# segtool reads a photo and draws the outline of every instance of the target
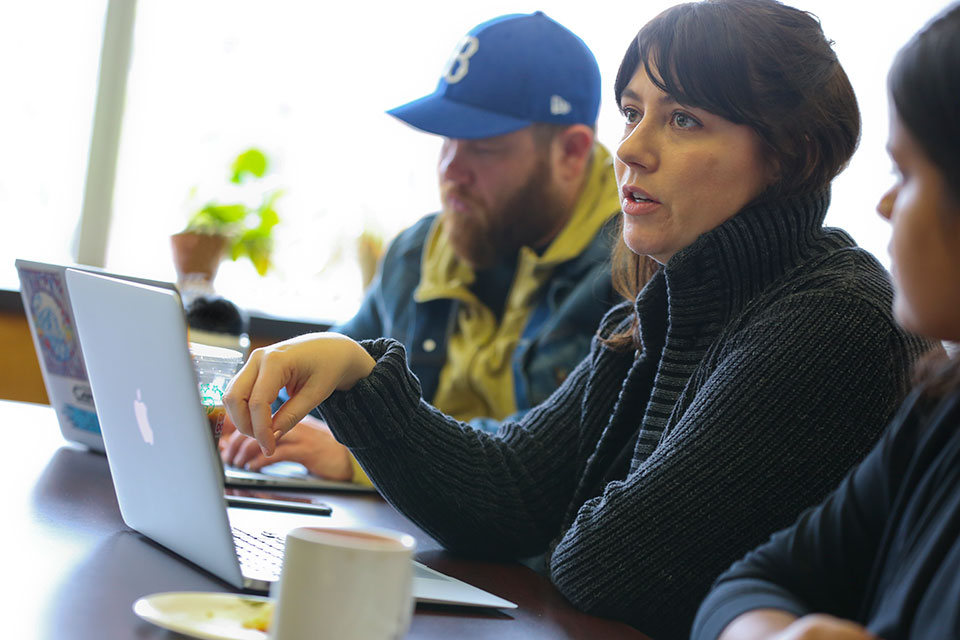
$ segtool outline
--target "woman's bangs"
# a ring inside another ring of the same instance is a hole
[[[722,20],[714,13],[698,12],[696,6],[684,5],[685,11],[663,16],[644,27],[637,37],[639,56],[651,81],[681,104],[703,109],[738,124],[746,122],[743,105],[752,103],[747,75],[743,69],[742,54],[735,46]]]

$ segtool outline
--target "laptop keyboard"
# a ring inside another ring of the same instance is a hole
[[[275,581],[279,578],[282,565],[284,546],[284,535],[266,531],[253,533],[235,526],[232,530],[242,574],[249,577],[253,577],[269,581]]]
[[[242,575],[272,582],[279,579],[283,557],[285,540],[284,535],[267,531],[253,533],[232,525],[232,532],[241,568]],[[414,578],[440,580],[448,580],[446,576],[440,575],[428,570],[418,563],[414,562]]]

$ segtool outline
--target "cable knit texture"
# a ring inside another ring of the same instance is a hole
[[[527,414],[520,423],[505,423],[494,437],[440,414],[421,399],[418,381],[406,368],[402,344],[384,339],[364,343],[378,365],[350,391],[336,393],[320,407],[336,436],[351,449],[386,499],[451,550],[474,555],[517,558],[547,552],[551,580],[574,605],[593,614],[624,620],[657,639],[687,637],[697,606],[715,577],[737,558],[825,496],[876,441],[907,390],[911,363],[931,345],[904,333],[891,318],[892,291],[883,268],[841,231],[822,227],[829,196],[824,193],[748,208],[675,255],[651,280],[634,303],[615,306],[600,324],[601,337],[629,324],[634,308],[640,316],[643,348],[637,352],[614,351],[595,338],[591,352],[549,400]],[[618,455],[632,452],[618,472]]]

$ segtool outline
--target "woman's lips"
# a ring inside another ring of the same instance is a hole
[[[661,203],[646,192],[638,187],[626,185],[621,190],[622,197],[621,202],[623,212],[628,215],[639,216],[648,215],[661,206]]]

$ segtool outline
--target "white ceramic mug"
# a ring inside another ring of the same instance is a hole
[[[353,640],[384,640],[404,637],[409,627],[414,605],[412,593],[414,540],[412,536],[387,529],[299,527],[287,533],[281,576],[270,591],[276,602],[270,635],[275,640],[315,640],[319,638],[349,638]]]

